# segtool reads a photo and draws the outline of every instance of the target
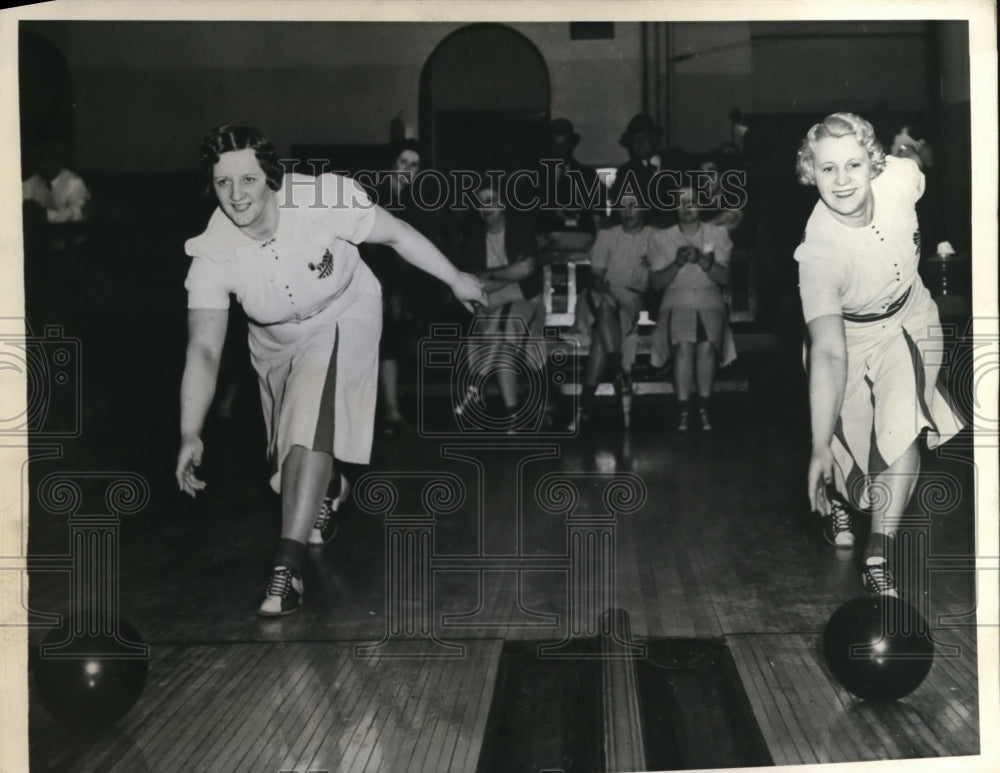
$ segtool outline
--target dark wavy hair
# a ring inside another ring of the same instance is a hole
[[[204,138],[200,153],[199,166],[201,173],[207,182],[207,192],[213,191],[211,182],[214,167],[223,153],[248,149],[253,151],[266,177],[268,188],[277,192],[281,187],[285,170],[281,164],[276,150],[272,142],[262,133],[253,127],[232,125],[227,124],[213,128]]]

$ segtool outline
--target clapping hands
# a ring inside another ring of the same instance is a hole
[[[711,250],[703,251],[691,245],[685,245],[677,249],[675,260],[678,266],[682,266],[691,263],[695,264],[702,268],[706,272],[710,270],[714,264],[714,254]]]

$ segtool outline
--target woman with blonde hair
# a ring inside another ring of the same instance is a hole
[[[862,579],[868,592],[898,595],[889,561],[889,542],[914,491],[921,466],[917,441],[926,430],[927,445],[933,449],[953,437],[962,428],[939,378],[940,343],[938,310],[916,271],[920,256],[920,234],[914,205],[923,193],[924,176],[912,159],[886,157],[869,122],[851,113],[835,113],[811,128],[796,157],[799,182],[817,187],[820,196],[795,255],[799,265],[800,296],[808,332],[807,359],[812,441],[807,487],[813,509],[830,518],[831,538],[838,546],[854,544],[850,511],[840,499],[872,510],[871,534],[864,555]],[[828,485],[834,485],[841,496],[828,495]]]

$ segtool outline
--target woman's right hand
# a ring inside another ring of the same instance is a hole
[[[478,309],[488,308],[489,301],[481,280],[473,274],[458,272],[450,286],[455,296],[469,312],[475,314]]]
[[[808,486],[810,503],[812,511],[820,513],[825,516],[830,514],[830,505],[825,492],[826,486],[833,482],[833,455],[831,449],[829,445],[813,450],[810,461],[808,475]]]
[[[203,453],[203,444],[199,436],[182,438],[175,475],[181,491],[193,497],[206,486],[205,482],[195,476],[195,469],[201,465]]]

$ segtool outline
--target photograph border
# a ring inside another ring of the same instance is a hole
[[[0,267],[0,322],[24,323],[23,246],[21,240],[19,130],[17,102],[17,27],[20,20],[375,21],[533,21],[538,22],[623,21],[903,20],[948,19],[969,21],[972,190],[973,317],[976,337],[997,342],[997,82],[996,5],[988,0],[949,2],[817,2],[813,0],[754,2],[745,0],[670,2],[639,1],[612,5],[606,2],[413,2],[314,2],[302,0],[278,4],[259,0],[204,2],[81,2],[41,3],[0,11],[0,148]],[[4,721],[0,725],[0,771],[27,771],[27,620],[21,601],[27,589],[27,572],[17,564],[27,552],[27,503],[21,499],[28,440],[0,440],[0,644],[4,676],[0,684]],[[977,474],[976,516],[980,755],[976,757],[885,761],[885,769],[987,771],[1000,767],[1000,743],[994,730],[1000,726],[1000,617],[1000,557],[997,449],[995,442],[974,449]],[[20,415],[26,408],[26,391],[11,390],[8,378],[0,395],[2,416]],[[978,375],[977,393],[994,411],[999,376],[996,368]],[[884,763],[862,763],[880,769]]]

